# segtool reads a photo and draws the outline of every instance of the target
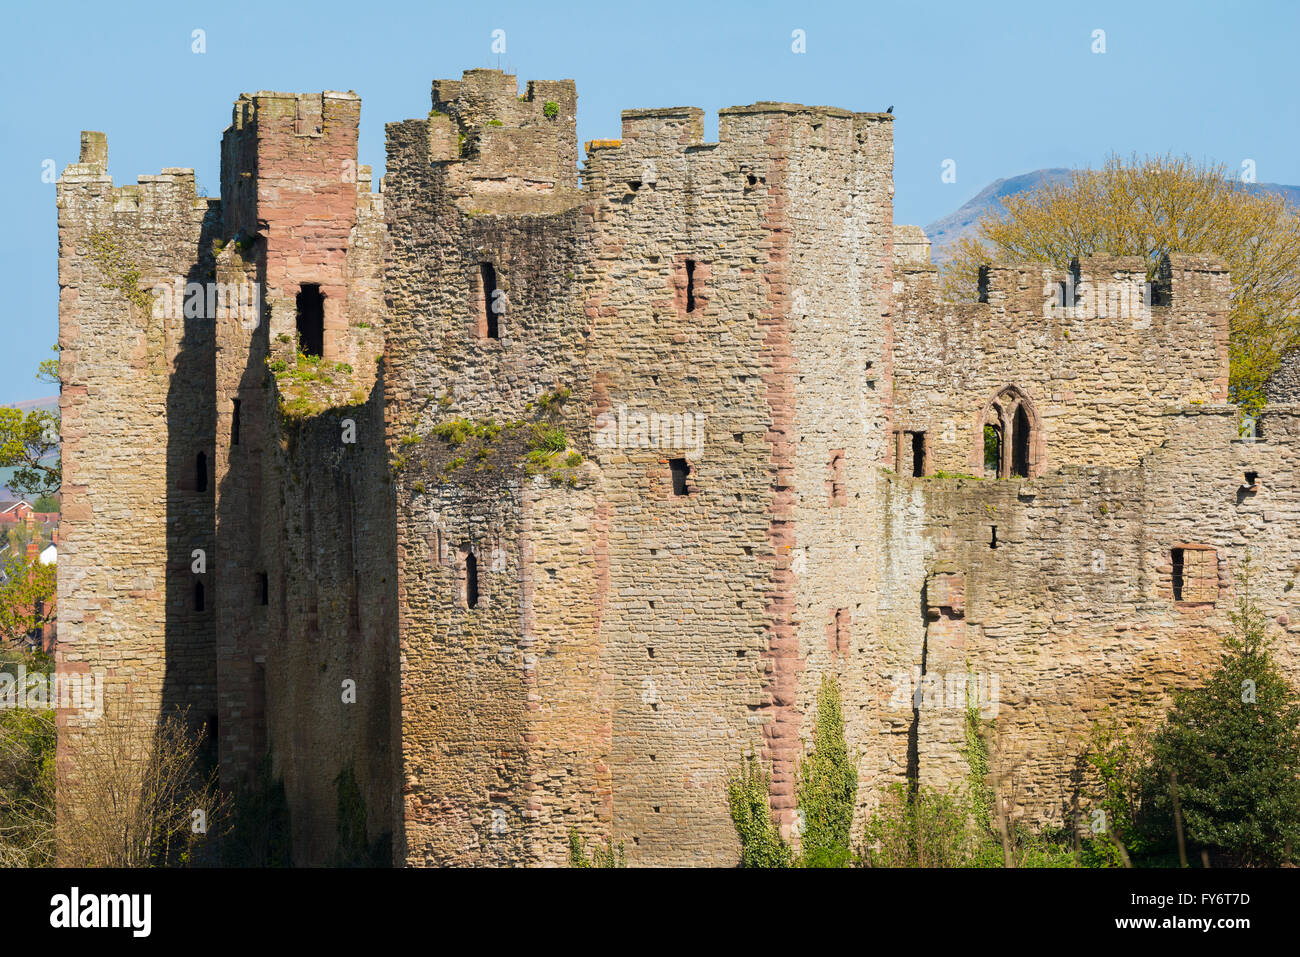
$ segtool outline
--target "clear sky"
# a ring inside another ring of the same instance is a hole
[[[0,351],[0,404],[49,394],[33,373],[57,337],[56,188],[42,176],[49,159],[58,172],[77,159],[80,129],[99,129],[108,134],[110,171],[119,186],[167,166],[192,167],[210,196],[218,193],[219,142],[235,97],[244,90],[355,90],[363,99],[360,159],[382,174],[384,122],[428,115],[432,78],[458,77],[463,69],[498,65],[526,80],[574,78],[579,93],[579,140],[619,136],[621,109],[678,105],[702,106],[713,137],[717,108],[763,100],[793,101],[871,111],[895,105],[896,222],[924,224],[954,210],[992,180],[1043,167],[1097,165],[1111,152],[1172,152],[1237,167],[1253,159],[1258,181],[1300,184],[1299,2],[1060,2],[717,2],[408,2],[122,2],[9,4],[2,69],[8,94],[0,119],[4,215],[0,268],[5,346]],[[493,30],[505,30],[505,55],[492,54]],[[205,30],[206,53],[193,53],[194,30]],[[792,52],[794,30],[804,31],[806,52]],[[943,182],[944,160],[954,161],[955,182]],[[1094,52],[1096,30],[1104,31],[1105,53]]]

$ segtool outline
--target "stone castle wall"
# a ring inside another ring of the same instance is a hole
[[[1072,306],[1057,305],[1058,286],[1069,274],[1029,266],[989,268],[982,303],[953,304],[940,301],[935,267],[914,264],[903,268],[894,346],[895,392],[900,406],[895,428],[905,433],[924,432],[929,452],[925,471],[983,475],[983,427],[988,407],[1001,390],[1014,385],[1028,398],[1040,434],[1030,456],[1033,476],[1071,463],[1129,467],[1164,438],[1162,412],[1167,405],[1226,400],[1228,277],[1220,265],[1197,257],[1174,256],[1169,277],[1145,294],[1146,267],[1137,259],[1086,259],[1081,263]],[[890,466],[913,475],[911,450],[905,440]]]
[[[890,680],[872,689],[885,753],[867,756],[866,764],[900,781],[911,748],[923,782],[941,787],[965,772],[961,752],[964,699],[935,690],[934,680],[971,674],[997,691],[996,708],[984,708],[984,717],[995,717],[1005,794],[1014,795],[1015,813],[1065,823],[1087,729],[1107,708],[1133,726],[1152,722],[1169,703],[1171,690],[1191,683],[1218,659],[1237,588],[1236,577],[1249,550],[1254,568],[1253,592],[1279,627],[1278,658],[1290,676],[1300,674],[1295,642],[1294,583],[1298,546],[1285,527],[1297,504],[1292,468],[1295,410],[1282,405],[1266,414],[1276,439],[1257,442],[1239,441],[1235,406],[1204,406],[1165,411],[1166,440],[1133,468],[1067,467],[1034,480],[986,481],[898,478],[887,483],[885,538],[891,565],[881,590],[882,665]],[[1196,546],[1210,548],[1208,592],[1174,599],[1172,549]],[[907,681],[923,688],[923,705],[913,713]],[[1256,491],[1246,485],[1246,473],[1257,473]]]
[[[115,187],[107,172],[107,141],[102,133],[83,133],[80,162],[69,166],[59,184],[61,413],[64,483],[58,583],[62,622],[55,663],[62,674],[104,674],[104,722],[117,721],[117,739],[146,730],[150,718],[174,707],[187,708],[196,727],[215,711],[216,686],[213,624],[194,607],[194,588],[205,580],[191,572],[193,550],[212,548],[213,503],[211,482],[199,482],[200,470],[210,479],[211,455],[199,461],[204,431],[212,428],[212,330],[177,313],[156,314],[149,288],[209,274],[211,262],[202,251],[216,228],[217,203],[196,197],[193,170],[169,169],[131,186]],[[60,813],[75,812],[75,790],[100,723],[78,711],[59,713]],[[192,434],[170,435],[166,421],[190,422]]]
[[[228,211],[221,260],[245,260],[246,273],[263,289],[264,320],[251,329],[234,319],[220,323],[218,379],[218,526],[223,580],[218,608],[223,780],[250,781],[268,753],[270,779],[283,781],[289,807],[293,858],[300,864],[325,865],[359,849],[338,847],[340,792],[349,774],[358,783],[366,820],[366,843],[389,855],[393,831],[396,746],[392,701],[397,662],[389,637],[395,628],[396,550],[379,370],[384,332],[382,202],[369,191],[369,170],[357,165],[356,143],[361,101],[352,93],[260,94],[240,97],[223,143],[223,181],[240,201]],[[305,283],[317,286],[324,298],[320,369],[332,392],[319,396],[320,383],[294,383],[299,351],[296,296]],[[239,443],[233,441],[234,400],[239,400]],[[268,374],[268,360],[288,365],[289,373]]]
[[[1081,736],[1108,703],[1136,723],[1212,662],[1245,549],[1259,555],[1260,593],[1287,636],[1300,622],[1291,606],[1297,410],[1280,404],[1261,417],[1258,442],[1242,441],[1227,395],[1227,275],[1213,260],[1173,256],[1152,286],[1136,260],[1084,260],[1073,275],[1014,265],[986,270],[980,304],[943,304],[921,230],[892,224],[892,116],[770,102],[723,110],[713,144],[695,107],[625,111],[621,139],[591,142],[577,168],[575,86],[479,70],[433,84],[429,115],[389,125],[387,175],[378,193],[355,155],[360,101],[352,94],[244,94],[223,141],[222,203],[198,200],[184,170],[114,192],[96,139],[59,187],[68,541],[58,574],[70,592],[62,669],[109,663],[151,709],[171,696],[216,719],[223,781],[250,783],[263,766],[286,787],[296,863],[330,864],[358,850],[340,846],[339,789],[354,778],[366,813],[365,851],[406,865],[564,863],[569,833],[624,843],[634,865],[727,864],[739,853],[726,805],[726,780],[752,749],[771,769],[773,815],[794,836],[796,781],[823,675],[840,682],[849,750],[858,759],[860,818],[907,775],[940,787],[962,776],[962,708],[909,693],[968,670],[997,690],[997,770],[1017,814],[1059,822],[1069,810]],[[85,242],[104,223],[123,236],[142,278],[194,274],[262,289],[260,320],[151,325],[92,266]],[[980,481],[984,471],[984,427],[1000,395],[1024,411],[1032,431],[1022,475]],[[325,294],[321,361],[299,364],[296,296],[305,283]],[[192,542],[210,547],[209,611],[192,612]],[[207,493],[187,488],[200,450],[213,470]],[[75,768],[76,734],[64,732],[60,760]],[[547,458],[534,443],[559,434],[566,448]],[[1289,640],[1280,655],[1292,675],[1300,664]],[[95,437],[115,428],[128,438],[119,447]]]

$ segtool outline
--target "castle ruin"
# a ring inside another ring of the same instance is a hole
[[[699,108],[624,111],[621,139],[590,142],[578,167],[575,85],[478,70],[434,83],[428,117],[389,124],[383,182],[356,162],[360,99],[350,92],[241,94],[221,144],[221,198],[199,197],[189,168],[113,185],[104,134],[89,132],[58,186],[63,507],[57,669],[105,673],[106,700],[147,716],[182,706],[207,727],[225,785],[251,784],[263,768],[284,785],[296,864],[331,864],[339,850],[339,781],[357,782],[369,840],[397,865],[558,865],[566,860],[568,831],[624,842],[632,865],[731,865],[739,852],[725,801],[725,781],[752,749],[770,768],[773,813],[788,835],[794,825],[795,783],[823,674],[838,679],[859,780],[859,825],[891,782],[953,783],[961,777],[965,692],[975,687],[1015,775],[1016,814],[1060,823],[1084,733],[1106,707],[1133,719],[1153,716],[1215,660],[1243,555],[1257,556],[1259,598],[1288,636],[1277,651],[1289,676],[1300,676],[1300,571],[1299,405],[1271,404],[1247,437],[1227,396],[1229,275],[1211,258],[1172,256],[1153,280],[1138,259],[1085,259],[1064,270],[993,264],[981,274],[979,303],[942,302],[924,233],[892,222],[893,115],[767,102],[719,111],[719,142],[705,142]],[[60,712],[59,776],[75,782],[78,751],[103,725]]]

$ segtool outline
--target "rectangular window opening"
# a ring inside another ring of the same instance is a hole
[[[1172,583],[1174,600],[1179,601],[1183,600],[1184,587],[1185,553],[1182,548],[1174,548],[1171,553],[1172,563]]]
[[[694,285],[695,261],[688,258],[685,262],[685,269],[687,282],[686,293],[686,313],[693,313],[695,309],[695,289]]]
[[[240,444],[240,422],[241,400],[235,397],[232,402],[231,446],[236,446]]]
[[[690,466],[684,458],[676,458],[670,460],[673,494],[677,496],[684,496],[689,494],[687,479],[690,472]]]
[[[491,339],[500,339],[499,317],[504,310],[503,298],[497,284],[497,278],[494,266],[490,263],[485,262],[480,264],[480,282],[482,287],[483,299],[482,307],[484,311],[485,323],[483,329],[484,337]]]
[[[926,451],[926,433],[922,431],[915,431],[911,433],[912,439],[912,477],[923,477],[927,474]]]
[[[319,357],[323,355],[324,306],[324,297],[318,284],[302,284],[296,298],[296,323],[300,352],[311,357]]]
[[[263,606],[269,606],[269,577],[267,572],[259,572],[259,586],[260,604]]]
[[[468,608],[475,608],[479,600],[479,593],[477,569],[477,560],[471,549],[466,558],[466,602]]]
[[[467,544],[460,548],[460,557],[461,561],[459,573],[461,597],[466,608],[474,609],[478,605],[480,596],[476,555],[472,546]]]

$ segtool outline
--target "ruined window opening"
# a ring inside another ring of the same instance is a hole
[[[209,713],[206,718],[203,733],[203,744],[211,753],[215,753],[218,745],[218,713]]]
[[[1038,418],[1028,397],[1019,389],[1013,385],[1003,388],[986,406],[983,414],[982,449],[977,449],[975,455],[982,455],[986,477],[1007,478],[1031,478],[1041,467],[1042,452]]]
[[[981,303],[989,303],[990,269],[988,265],[982,265],[978,268],[977,291],[977,301]]]
[[[320,357],[323,353],[324,325],[324,297],[318,284],[302,284],[296,298],[296,324],[300,352],[311,357]]]
[[[689,494],[687,479],[690,472],[690,466],[684,458],[676,458],[669,461],[672,479],[672,487],[674,496],[685,496]]]
[[[477,559],[472,548],[467,546],[464,550],[464,595],[467,608],[475,608],[479,601],[479,588],[477,566]]]
[[[259,584],[260,604],[263,606],[269,606],[269,577],[267,572],[259,572]]]
[[[201,612],[205,611],[205,592],[204,587],[201,581],[195,581],[193,592],[193,604],[195,612]]]
[[[196,454],[195,467],[196,491],[201,493],[207,491],[208,485],[208,477],[207,460],[205,452],[201,451]]]
[[[1062,306],[1069,308],[1079,306],[1081,299],[1081,272],[1080,265],[1077,260],[1073,260],[1070,265],[1066,282],[1059,283],[1060,297]]]
[[[983,431],[984,453],[984,470],[987,477],[997,477],[1001,460],[1002,435],[999,427],[994,424],[985,424]]]
[[[485,320],[483,333],[486,338],[493,339],[500,339],[499,318],[500,313],[504,311],[498,286],[495,268],[491,263],[485,262],[480,264],[480,282],[483,294],[483,307]]]
[[[1028,415],[1023,405],[1019,405],[1016,410],[1012,432],[1013,440],[1013,452],[1011,472],[1013,476],[1029,478],[1030,443],[1031,427]]]
[[[695,309],[695,302],[694,283],[695,261],[688,258],[685,262],[685,269],[687,282],[686,293],[686,313],[692,313]]]
[[[911,433],[912,459],[912,477],[924,477],[927,473],[926,450],[926,433],[922,431],[915,431]]]
[[[241,400],[236,398],[232,400],[231,446],[236,446],[240,444],[240,412]]]
[[[990,526],[991,530],[990,549],[997,549],[999,545],[997,538],[997,526],[995,525]]]
[[[1172,563],[1172,582],[1174,601],[1183,601],[1184,581],[1184,550],[1180,548],[1174,548],[1171,553]]]

